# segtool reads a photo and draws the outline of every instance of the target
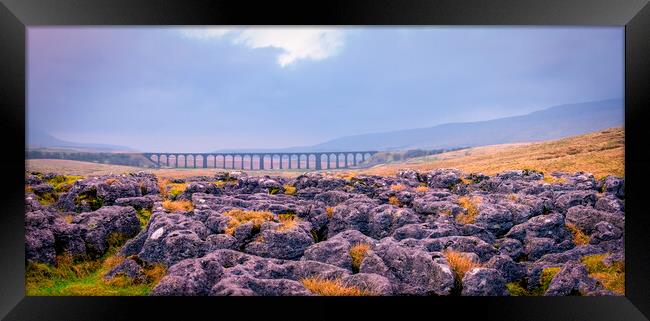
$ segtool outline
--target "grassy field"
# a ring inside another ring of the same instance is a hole
[[[231,171],[234,169],[186,168],[164,168],[160,169],[150,168],[144,168],[128,166],[103,164],[70,160],[52,159],[31,159],[26,161],[26,170],[45,173],[52,172],[68,175],[74,175],[87,177],[111,174],[118,174],[130,172],[144,172],[153,173],[160,177],[176,178],[180,178],[203,175],[210,176],[214,175],[218,172]],[[246,171],[255,175],[278,175],[290,177],[295,177],[305,172],[305,170],[299,170],[284,170]],[[234,171],[242,171],[236,169]]]
[[[582,135],[570,137],[558,140],[532,143],[485,146],[450,152],[432,156],[413,159],[405,162],[379,165],[367,170],[360,171],[360,173],[380,175],[394,175],[399,168],[410,168],[418,170],[430,170],[440,168],[456,168],[466,173],[473,173],[480,172],[490,175],[507,170],[518,169],[533,169],[548,173],[556,171],[571,172],[583,171],[591,173],[598,178],[610,175],[624,176],[624,129],[619,127]]]
[[[508,144],[477,147],[385,164],[362,170],[339,170],[330,172],[342,176],[352,176],[357,174],[394,175],[400,168],[409,168],[423,171],[441,168],[456,168],[466,173],[480,172],[490,175],[507,170],[518,169],[533,169],[548,173],[555,171],[573,172],[582,171],[592,173],[598,178],[610,175],[624,176],[624,128],[618,127],[588,134],[570,137],[558,140],[532,143]],[[184,177],[198,175],[212,175],[224,169],[151,169],[65,160],[36,159],[26,161],[27,170],[43,172],[55,172],[70,175],[90,176],[138,171],[150,172],[162,177]],[[256,175],[279,175],[293,177],[302,174],[306,170],[276,170],[274,171],[252,171]]]

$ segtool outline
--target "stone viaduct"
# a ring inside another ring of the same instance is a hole
[[[273,169],[312,169],[317,170],[347,168],[355,166],[366,160],[371,156],[377,153],[377,151],[350,151],[348,152],[300,152],[278,153],[152,153],[143,153],[144,156],[158,167],[189,168],[210,168],[256,170]]]

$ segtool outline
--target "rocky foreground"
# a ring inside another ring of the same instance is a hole
[[[151,291],[150,295],[309,295],[320,294],[397,295],[621,295],[612,289],[606,273],[624,262],[624,180],[610,175],[601,181],[586,173],[557,173],[552,177],[533,171],[507,171],[491,177],[478,174],[466,176],[455,170],[438,170],[422,173],[403,169],[395,177],[359,176],[346,179],[311,172],[293,179],[278,177],[251,177],[239,172],[220,173],[215,176],[159,181],[153,174],[139,173],[75,179],[65,186],[48,183],[66,181],[55,174],[39,175],[28,174],[26,178],[26,261],[54,264],[61,254],[95,259],[104,255],[116,236],[127,240],[117,254],[125,259],[105,275],[106,280],[119,275],[137,280],[143,277],[143,267],[154,264],[166,266],[166,274]]]

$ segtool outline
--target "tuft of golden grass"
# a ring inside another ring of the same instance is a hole
[[[478,208],[477,206],[481,201],[480,197],[471,197],[463,196],[458,198],[458,205],[466,210],[465,213],[458,214],[456,217],[456,221],[461,224],[471,224],[475,222],[475,219],[478,214]]]
[[[349,286],[345,286],[342,281],[337,279],[331,280],[319,278],[306,278],[301,280],[301,283],[311,292],[323,296],[368,296],[373,294],[368,291],[354,287]]]
[[[145,282],[155,285],[164,277],[167,272],[167,268],[164,265],[160,264],[156,264],[149,266],[145,267],[144,272],[147,281]]]
[[[246,211],[239,209],[234,209],[224,213],[224,215],[232,218],[228,221],[225,233],[228,234],[233,235],[236,228],[241,225],[250,222],[252,222],[255,229],[259,229],[265,221],[270,221],[274,220],[274,216],[272,212],[264,211]]]
[[[447,249],[442,252],[447,261],[455,276],[457,281],[460,281],[466,273],[474,268],[481,267],[481,264],[472,260],[471,257],[464,253],[448,249]]]
[[[105,183],[109,185],[113,185],[113,184],[118,182],[119,181],[115,178],[109,178],[105,180]]]
[[[402,191],[406,189],[406,186],[405,186],[401,184],[395,184],[397,185],[392,185],[390,188],[390,190],[395,191]]]
[[[415,190],[416,193],[426,193],[429,189],[429,187],[424,185],[423,185],[416,187]]]
[[[192,201],[186,200],[164,200],[162,203],[163,208],[171,212],[178,212],[191,211],[193,210],[193,206],[191,202]]]
[[[286,195],[295,195],[297,188],[293,186],[288,184],[284,184],[286,185],[283,185],[285,192]]]
[[[356,177],[358,173],[355,171],[342,171],[334,174],[335,177],[341,178],[349,181],[350,180],[355,177]]]
[[[160,193],[163,198],[167,198],[168,194],[167,187],[167,185],[171,183],[170,179],[166,178],[159,177],[157,181],[158,186]]]
[[[517,202],[519,200],[519,196],[518,195],[514,193],[510,193],[509,195],[508,193],[507,199],[511,200],[509,201]]]
[[[401,204],[397,197],[396,196],[392,196],[388,198],[388,203],[395,206],[401,206]]]
[[[280,224],[280,225],[277,230],[280,231],[287,231],[292,229],[296,227],[300,221],[300,219],[293,214],[279,214],[278,216],[278,220]]]
[[[565,226],[572,234],[573,236],[573,240],[575,245],[585,245],[589,244],[590,239],[588,235],[587,235],[580,229],[575,225],[571,223],[566,223]]]
[[[507,170],[520,169],[534,169],[545,173],[544,178],[549,177],[548,173],[556,172],[575,172],[582,171],[591,173],[598,179],[611,175],[624,177],[624,128],[617,127],[582,135],[569,137],[557,140],[529,143],[507,144],[477,147],[418,158],[396,163],[377,166],[363,171],[360,173],[385,176],[394,176],[399,169],[406,168],[422,171],[444,168],[456,168],[465,173],[483,173],[487,175],[493,175]]]
[[[604,261],[610,254],[606,253],[602,254],[588,255],[581,258],[581,261],[586,267],[590,276],[598,281],[607,289],[621,295],[625,295],[625,273],[624,262],[613,262],[611,266],[607,266]]]
[[[103,263],[103,268],[108,271],[109,270],[110,270],[116,266],[123,263],[125,261],[125,257],[121,256],[114,256],[107,258]]]
[[[351,256],[352,260],[352,269],[355,273],[359,271],[360,266],[367,253],[367,252],[370,248],[370,245],[365,243],[359,243],[352,246],[349,251],[349,255]]]
[[[332,207],[328,207],[324,210],[326,210],[326,214],[328,218],[331,218],[333,216],[334,212],[334,208]]]
[[[543,181],[552,184],[557,184],[566,183],[567,181],[567,179],[563,177],[556,177],[549,174],[544,174]]]
[[[64,221],[68,223],[68,224],[72,223],[73,219],[73,215],[69,214],[64,216],[63,217]]]
[[[474,183],[471,179],[465,178],[461,178],[461,182],[466,185],[470,185]]]

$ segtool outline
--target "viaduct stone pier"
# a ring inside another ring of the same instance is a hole
[[[348,152],[305,152],[283,153],[152,153],[142,153],[145,157],[158,167],[187,168],[209,168],[254,170],[277,169],[312,169],[316,170],[348,168],[356,166],[378,152],[376,151],[350,151]]]

